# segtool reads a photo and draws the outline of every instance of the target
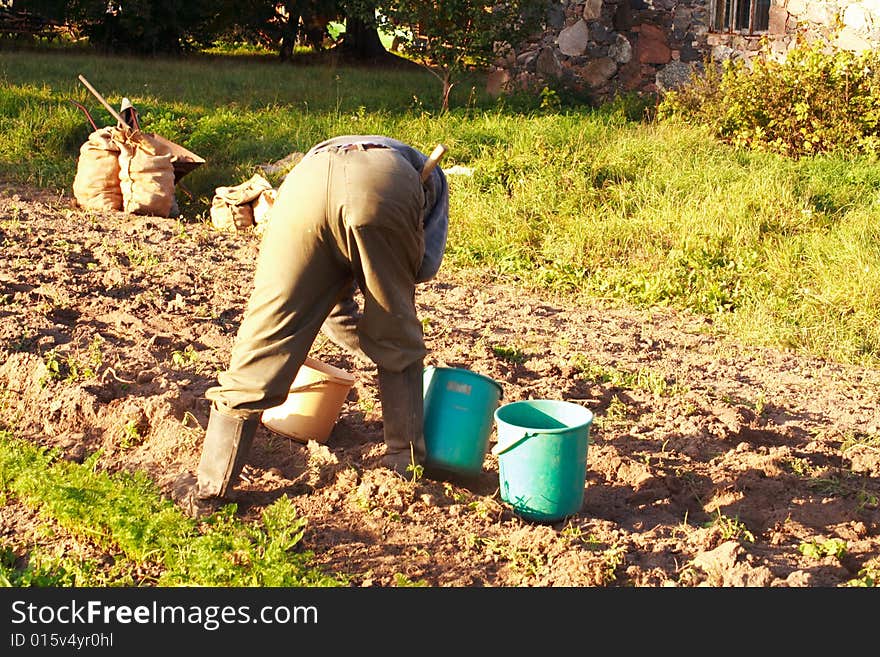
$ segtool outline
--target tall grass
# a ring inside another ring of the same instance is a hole
[[[751,342],[794,349],[840,361],[876,365],[880,362],[880,250],[876,218],[880,209],[880,168],[875,160],[826,156],[791,160],[779,155],[749,152],[716,143],[706,131],[688,126],[631,121],[626,107],[542,109],[514,99],[496,101],[484,95],[479,75],[456,87],[449,113],[440,114],[437,82],[427,72],[284,65],[275,62],[225,58],[178,61],[148,61],[68,55],[0,52],[0,176],[62,190],[71,188],[78,148],[89,132],[87,124],[69,97],[96,109],[106,125],[110,118],[76,79],[80,72],[116,105],[126,95],[140,111],[144,129],[161,133],[205,157],[208,163],[183,180],[194,198],[181,204],[187,219],[205,221],[214,187],[245,181],[261,165],[340,133],[384,133],[429,150],[440,141],[451,148],[443,166],[469,166],[473,175],[450,175],[451,222],[447,267],[477,267],[523,285],[615,303],[679,308],[713,317],[717,326]]]
[[[506,143],[469,161],[476,175],[455,181],[450,256],[461,265],[486,265],[535,288],[550,287],[643,306],[668,305],[715,317],[721,327],[751,342],[793,348],[842,361],[876,363],[880,350],[880,325],[877,321],[878,271],[877,209],[880,204],[880,170],[874,162],[817,158],[797,162],[773,155],[740,152],[718,145],[698,130],[679,127],[605,122],[594,116],[567,115],[527,119],[508,120],[513,135]]]

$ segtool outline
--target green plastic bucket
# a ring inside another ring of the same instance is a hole
[[[431,471],[467,477],[480,474],[485,457],[488,451],[490,435],[493,427],[493,414],[499,403],[502,395],[501,385],[489,377],[466,369],[429,366],[424,369],[424,434],[426,449],[425,467]]]
[[[499,407],[494,414],[497,425],[498,438],[492,453],[498,456],[499,466],[500,493],[502,500],[512,506],[514,512],[525,519],[543,522],[553,522],[578,512],[583,505],[589,435],[594,413],[580,405],[571,402],[551,400],[529,400],[511,403]]]

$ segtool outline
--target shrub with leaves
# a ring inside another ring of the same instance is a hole
[[[480,0],[436,0],[432,2],[402,2],[392,0],[378,3],[378,23],[385,30],[402,38],[401,49],[441,81],[443,90],[441,102],[443,111],[448,109],[450,92],[457,79],[472,66],[484,67],[510,52],[515,44],[521,43],[543,23],[547,3],[543,0],[509,0],[503,3],[487,3]]]
[[[772,58],[767,47],[747,65],[744,60],[727,60],[720,63],[709,63],[683,87],[667,92],[658,105],[657,116],[660,120],[682,119],[688,122],[707,126],[719,139],[738,146],[775,152],[796,158],[821,153],[843,152],[876,156],[880,153],[880,53],[873,51],[858,53],[840,50],[828,54],[817,44],[800,43],[781,61]]]

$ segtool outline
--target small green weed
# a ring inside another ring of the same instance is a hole
[[[124,252],[131,266],[141,268],[152,268],[158,266],[161,261],[156,255],[148,251],[141,245],[135,242],[131,242]]]
[[[467,504],[467,507],[478,517],[482,519],[489,519],[491,515],[490,508],[484,503],[480,501],[475,500]]]
[[[602,546],[602,542],[592,534],[584,534],[583,529],[577,526],[572,525],[570,521],[560,533],[560,536],[570,543],[575,544],[575,543],[584,545],[589,550],[598,550]]]
[[[104,339],[98,334],[96,334],[89,344],[88,351],[88,361],[91,366],[97,368],[103,364],[103,351]]]
[[[96,587],[119,586],[133,586],[148,583],[141,567],[122,555],[115,555],[112,560],[89,558],[77,554],[77,550],[64,550],[51,554],[38,547],[34,547],[27,553],[18,558],[8,547],[0,551],[0,586],[33,587],[60,587],[89,586]],[[74,548],[89,547],[89,541],[84,540],[74,545]],[[39,536],[35,536],[35,541],[39,542]]]
[[[497,345],[492,345],[491,349],[494,355],[506,361],[517,364],[521,364],[526,360],[527,356],[523,351],[516,347]]]
[[[558,92],[545,86],[541,89],[540,96],[540,108],[542,111],[553,112],[558,112],[561,108],[562,103],[560,98]]]
[[[463,504],[467,503],[471,496],[470,493],[465,490],[456,490],[452,483],[444,480],[443,485],[444,493],[456,503],[459,504]]]
[[[421,580],[413,581],[407,576],[401,573],[396,573],[394,576],[394,586],[399,587],[427,587],[428,585],[425,580]]]
[[[196,417],[189,411],[186,411],[182,419],[181,423],[183,427],[201,430],[203,428]]]
[[[843,440],[841,446],[841,453],[846,454],[851,451],[867,451],[876,453],[880,453],[880,435],[863,435],[849,434]]]
[[[414,463],[412,460],[405,470],[410,474],[410,479],[411,483],[416,483],[423,479],[424,475],[424,465]]]
[[[863,567],[859,571],[856,578],[848,581],[844,586],[849,587],[880,587],[880,559],[875,559],[870,561]]]
[[[583,531],[580,527],[573,525],[569,521],[560,533],[561,536],[571,542],[576,542],[581,540],[583,536]]]
[[[102,346],[103,340],[100,335],[96,335],[89,344],[85,362],[81,363],[74,354],[69,353],[64,355],[56,348],[52,348],[43,354],[45,370],[39,381],[41,386],[45,387],[50,381],[60,381],[75,382],[89,379],[94,377],[97,369],[103,362]]]
[[[620,566],[625,563],[626,551],[625,547],[621,545],[615,545],[605,550],[601,555],[602,562],[601,575],[601,584],[606,585],[613,583],[617,578],[617,572]]]
[[[601,383],[606,383],[620,388],[645,390],[659,396],[668,396],[685,391],[682,387],[674,383],[670,383],[662,373],[642,368],[635,371],[629,371],[608,367],[593,363],[583,354],[577,354],[573,360],[572,365],[586,380]]]
[[[362,510],[369,513],[373,511],[374,505],[370,498],[362,493],[360,490],[357,490],[354,496],[354,501],[357,507]]]
[[[857,507],[860,511],[869,508],[876,508],[880,503],[880,498],[874,494],[861,490],[856,493]]]
[[[82,365],[72,356],[68,356],[66,364],[68,373],[66,380],[72,382],[89,379],[95,376],[95,371],[91,365]]]
[[[664,459],[666,456],[666,448],[669,442],[668,438],[661,443],[659,453],[652,451],[645,452],[642,459],[646,466],[652,467],[652,462],[655,467],[662,467],[664,463]]]
[[[764,413],[766,409],[767,405],[766,399],[763,391],[759,391],[758,395],[752,405],[754,411],[756,416],[760,418]]]
[[[615,395],[609,402],[608,406],[604,415],[597,418],[599,425],[603,428],[607,428],[620,427],[625,425],[627,421],[628,409],[626,402],[621,399],[619,395]]]
[[[187,224],[180,219],[177,220],[176,228],[175,239],[179,241],[186,241],[192,239],[191,235],[187,230]]]
[[[847,479],[846,475],[841,476],[819,477],[811,480],[809,484],[810,488],[824,495],[833,496],[844,496],[853,492],[853,486]]]
[[[171,354],[171,361],[174,366],[179,369],[189,369],[198,370],[200,363],[200,358],[198,353],[192,345],[188,345],[182,350],[174,350]]]
[[[846,554],[847,548],[847,544],[843,539],[836,538],[819,541],[815,539],[807,542],[801,543],[798,547],[798,551],[805,556],[813,559],[820,560],[826,557],[833,557],[839,560]]]
[[[810,488],[824,495],[843,496],[849,495],[854,493],[859,494],[853,482],[852,472],[843,471],[825,476],[818,476],[822,471],[814,466],[806,459],[793,457],[784,461],[793,474],[808,480]]]
[[[740,521],[738,517],[730,517],[723,515],[720,511],[716,511],[713,520],[704,523],[704,527],[718,527],[721,531],[721,535],[724,540],[739,540],[752,543],[755,541],[754,535],[749,531],[744,523]]]
[[[806,478],[812,477],[816,470],[813,467],[805,458],[795,457],[786,461],[788,466],[793,474]]]
[[[62,371],[63,366],[58,354],[57,350],[54,348],[45,352],[43,356],[46,372],[40,377],[39,382],[41,387],[45,387],[49,381],[60,380],[63,378]]]
[[[144,439],[137,419],[129,419],[123,427],[120,445],[123,449],[129,449],[143,443]]]
[[[547,557],[536,550],[531,550],[515,546],[509,542],[501,539],[487,538],[477,539],[489,552],[495,554],[509,562],[511,568],[521,573],[531,576],[537,576],[546,567]]]
[[[33,345],[35,340],[35,334],[31,331],[26,329],[21,332],[19,336],[11,341],[9,345],[9,350],[13,352],[29,352]]]

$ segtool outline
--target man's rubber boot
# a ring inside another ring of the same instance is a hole
[[[423,431],[424,413],[423,388],[423,360],[420,359],[401,372],[393,372],[380,367],[378,371],[378,381],[383,420],[384,441],[386,445],[386,453],[383,457],[382,464],[409,479],[413,474],[412,466],[424,464],[426,450]]]
[[[204,439],[196,477],[188,472],[178,478],[174,485],[173,496],[184,511],[192,517],[198,518],[213,512],[222,505],[233,488],[242,470],[259,423],[259,414],[252,414],[245,417],[237,417],[222,412],[213,405]]]
[[[333,308],[321,327],[321,332],[335,344],[343,349],[353,356],[367,364],[373,361],[365,354],[361,348],[357,331],[357,327],[361,317],[361,313],[354,297],[356,286],[353,283]]]

